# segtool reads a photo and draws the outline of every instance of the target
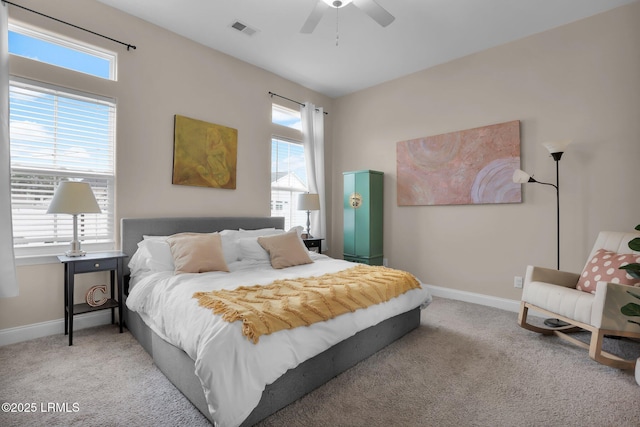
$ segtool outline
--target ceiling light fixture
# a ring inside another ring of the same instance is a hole
[[[322,1],[331,7],[338,8],[344,7],[352,2],[352,0],[346,0],[342,1],[336,0],[324,0]]]
[[[395,18],[387,10],[382,7],[374,0],[315,0],[314,7],[300,31],[303,35],[312,33],[329,7],[333,8],[337,11],[350,4],[352,4],[364,12],[381,26],[386,27],[393,22]]]

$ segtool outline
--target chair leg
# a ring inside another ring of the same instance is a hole
[[[626,360],[602,350],[604,339],[607,334],[611,335],[614,331],[610,331],[594,328],[585,324],[580,324],[580,326],[570,325],[565,327],[557,328],[538,327],[527,323],[527,319],[529,306],[522,300],[518,317],[518,324],[523,328],[528,330],[546,335],[550,335],[555,334],[560,338],[581,347],[589,350],[589,355],[593,360],[610,367],[621,369],[628,369],[635,370],[637,360]],[[567,333],[579,331],[584,330],[591,332],[591,339],[589,345],[570,336]],[[630,335],[621,334],[624,336],[631,336],[635,338],[636,334]],[[545,311],[536,307],[537,310]],[[553,315],[552,312],[547,314]],[[561,320],[569,320],[565,318]]]
[[[602,350],[605,334],[605,330],[597,329],[592,331],[589,349],[589,356],[594,360],[600,363],[614,368],[623,369],[628,369],[635,370],[636,361],[623,359],[617,356]]]
[[[528,311],[529,309],[525,302],[521,301],[520,309],[518,317],[518,322],[519,326],[525,329],[545,335],[551,335],[554,333],[552,329],[539,327],[532,325],[527,322]]]

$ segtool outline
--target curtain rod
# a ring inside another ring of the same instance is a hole
[[[275,96],[292,102],[297,104],[301,106],[304,106],[305,104],[283,96],[269,91],[268,93],[271,97]],[[322,112],[326,115],[328,115],[328,112],[324,111]],[[318,107],[314,110],[319,111]]]
[[[109,40],[123,45],[127,47],[127,51],[131,48],[135,50],[137,46],[126,43],[120,41],[98,33],[76,25],[72,24],[42,13],[28,8],[14,3],[9,1],[2,0],[2,3],[11,5],[39,15],[56,21],[75,28],[82,30]]]

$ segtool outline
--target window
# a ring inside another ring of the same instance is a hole
[[[113,249],[114,223],[114,190],[115,102],[111,99],[20,79],[12,79],[10,83],[10,139],[11,161],[11,187],[14,245],[17,256],[58,253],[61,246],[67,246],[73,237],[72,216],[61,214],[52,215],[46,213],[55,189],[60,181],[65,179],[82,180],[90,184],[103,213],[78,215],[78,236],[86,249],[88,244],[101,244],[87,247],[95,249]]]
[[[297,210],[297,195],[308,190],[304,147],[301,141],[302,137],[301,126],[301,112],[272,103],[272,121],[276,133],[288,136],[282,136],[272,137],[271,158],[271,216],[285,217],[285,229],[297,226],[306,226],[306,212]]]
[[[300,111],[293,110],[276,104],[272,104],[272,123],[301,131],[301,115]]]
[[[10,24],[8,37],[9,53],[31,59],[110,80],[116,80],[116,54],[108,51],[86,45],[82,45],[67,39],[62,38],[56,35],[48,34],[38,30],[31,29],[14,24]]]
[[[271,195],[271,216],[285,217],[285,229],[300,225],[306,226],[306,212],[297,209],[297,195],[307,191],[307,179],[303,145],[299,142],[285,140],[281,138],[272,138]]]

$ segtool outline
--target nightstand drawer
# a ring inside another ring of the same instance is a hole
[[[117,269],[118,259],[115,258],[111,259],[101,259],[93,260],[77,261],[74,263],[75,273],[84,273],[94,271],[98,271],[113,270]]]
[[[314,250],[319,253],[321,252],[321,244],[322,240],[325,240],[322,238],[303,238],[303,241],[307,249],[312,250]]]

